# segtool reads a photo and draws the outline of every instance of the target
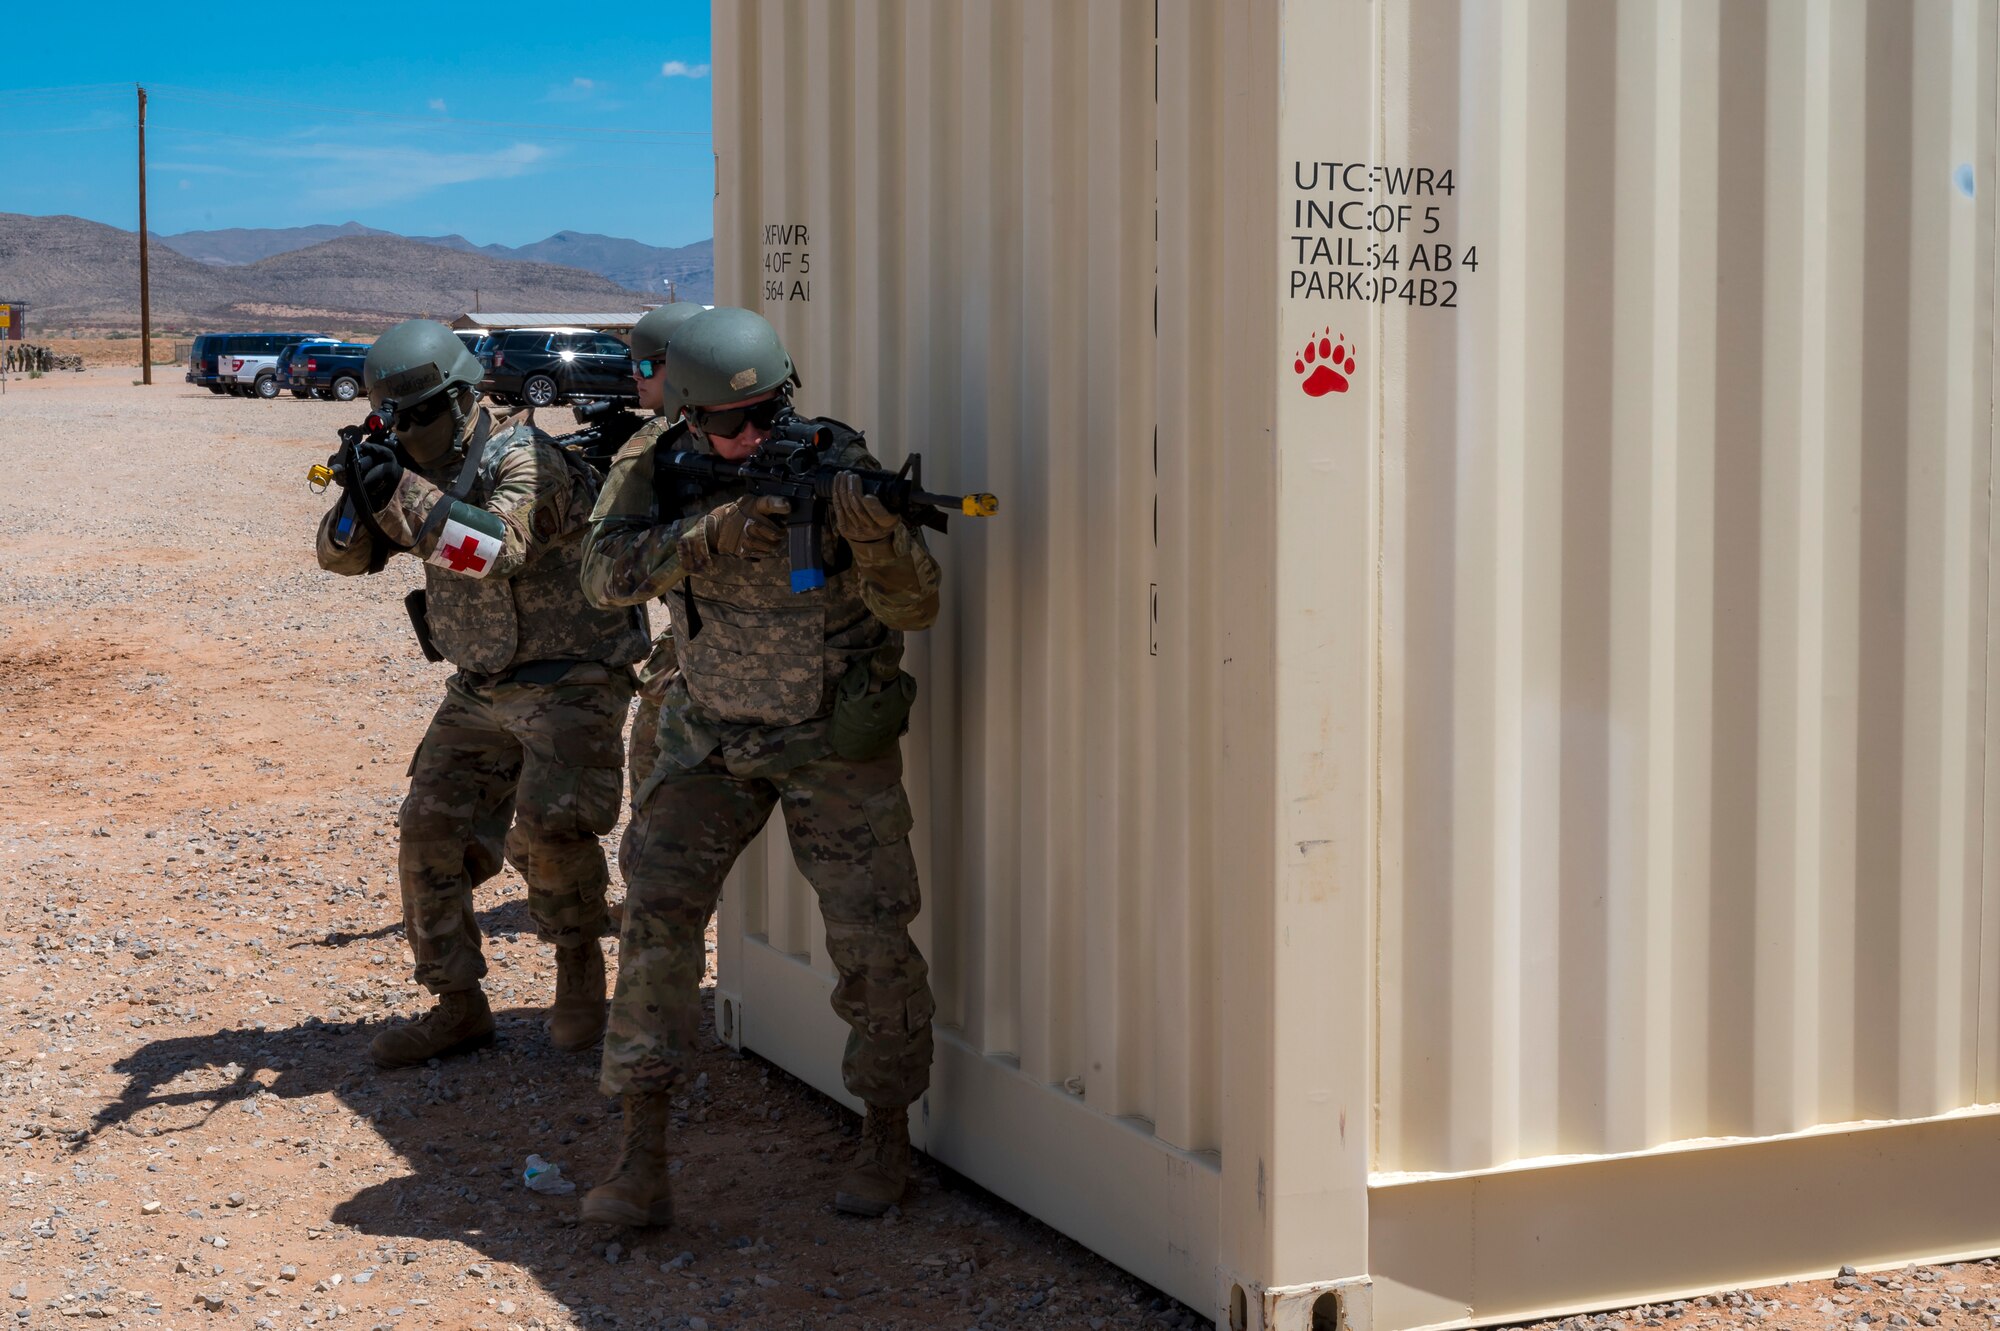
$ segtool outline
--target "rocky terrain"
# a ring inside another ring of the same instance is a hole
[[[371,326],[422,313],[449,320],[476,306],[491,310],[629,311],[640,307],[641,294],[583,269],[495,256],[379,234],[345,236],[236,267],[196,262],[159,242],[148,251],[155,328]],[[0,212],[0,298],[29,301],[32,329],[137,327],[138,261],[137,234],[73,217],[36,217]]]
[[[303,483],[354,406],[214,397],[164,375],[152,389],[133,388],[128,367],[12,382],[0,402],[0,457],[12,503],[0,543],[0,1253],[0,1318],[17,1327],[546,1329],[1157,1328],[1207,1322],[985,1193],[927,1164],[909,1204],[879,1222],[837,1217],[829,1199],[856,1137],[853,1116],[770,1065],[707,1039],[675,1108],[676,1224],[655,1232],[579,1226],[575,1197],[528,1190],[522,1168],[536,1152],[585,1188],[611,1168],[619,1124],[595,1086],[596,1057],[554,1051],[540,1028],[553,974],[510,870],[478,892],[501,1040],[486,1052],[429,1068],[381,1073],[363,1055],[370,1034],[422,1005],[409,979],[395,888],[395,821],[406,762],[444,680],[411,644],[399,601],[415,572],[402,560],[374,579],[333,579],[312,566],[310,532],[323,503]],[[1974,1263],[1870,1272],[1565,1320],[1564,1329],[1990,1327],[2000,1325],[2000,1268]]]
[[[459,235],[413,236],[407,239],[458,251],[577,268],[596,273],[632,291],[662,293],[664,279],[674,280],[680,300],[713,301],[713,242],[706,240],[679,247],[660,247],[629,239],[566,230],[518,248],[497,244],[477,245]],[[206,264],[242,265],[346,236],[398,237],[391,233],[350,221],[342,224],[281,228],[236,228],[193,231],[154,237],[159,243]]]

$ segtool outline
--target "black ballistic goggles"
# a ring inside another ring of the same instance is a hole
[[[640,379],[649,380],[663,372],[663,362],[657,362],[649,358],[637,361],[635,365],[636,374]]]
[[[436,394],[420,403],[395,413],[397,424],[418,428],[426,426],[446,413],[450,407],[450,389]]]
[[[690,407],[685,413],[692,425],[706,436],[727,438],[740,434],[748,425],[767,429],[775,424],[788,406],[781,394],[761,402],[719,410]]]

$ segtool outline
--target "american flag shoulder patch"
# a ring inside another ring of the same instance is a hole
[[[491,571],[501,551],[504,525],[498,517],[482,509],[453,501],[435,547],[426,562],[467,577],[483,578]]]

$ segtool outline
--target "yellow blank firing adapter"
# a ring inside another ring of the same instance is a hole
[[[308,475],[309,486],[314,493],[322,492],[334,481],[334,472],[324,464],[314,464],[309,468]]]
[[[993,516],[997,513],[998,505],[997,497],[990,493],[965,494],[961,502],[961,510],[966,516],[981,517]]]

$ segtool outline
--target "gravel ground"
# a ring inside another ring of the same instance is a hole
[[[403,560],[375,579],[332,579],[312,566],[309,532],[323,504],[303,483],[354,406],[212,397],[165,373],[150,391],[111,367],[11,384],[0,400],[0,449],[10,520],[0,544],[0,1165],[8,1212],[0,1224],[0,1315],[28,1327],[81,1318],[137,1327],[289,1327],[1126,1328],[1206,1325],[1204,1320],[978,1189],[926,1165],[909,1206],[881,1222],[837,1218],[827,1203],[857,1131],[853,1116],[764,1062],[708,1042],[676,1116],[677,1224],[667,1231],[611,1233],[576,1224],[574,1197],[543,1197],[519,1183],[526,1155],[538,1151],[587,1188],[613,1161],[618,1123],[595,1087],[596,1056],[555,1052],[539,1027],[553,978],[511,870],[479,891],[501,1037],[493,1049],[434,1068],[378,1073],[363,1052],[379,1025],[422,1006],[409,977],[394,889],[394,822],[407,757],[443,685],[412,644],[399,603],[416,570]],[[1568,1327],[2000,1327],[2000,1272],[1989,1262],[1846,1277],[1550,1324]]]

